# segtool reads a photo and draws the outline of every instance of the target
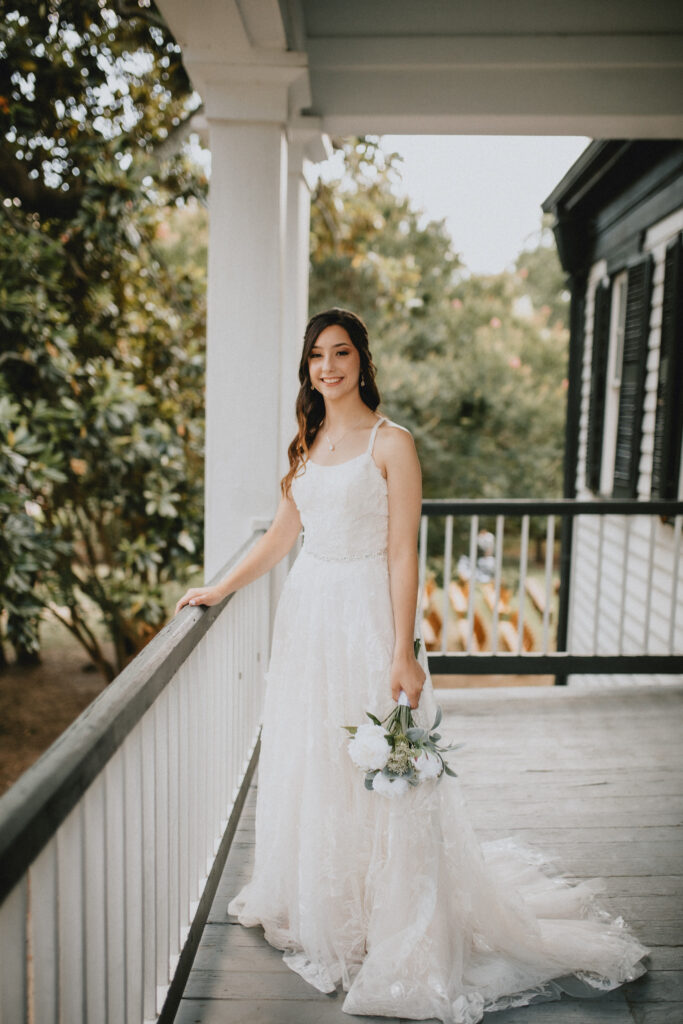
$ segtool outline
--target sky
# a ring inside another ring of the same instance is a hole
[[[560,136],[427,136],[387,135],[382,137],[381,146],[387,152],[397,151],[402,155],[403,192],[411,197],[414,207],[424,210],[423,222],[445,218],[454,247],[471,273],[492,274],[511,268],[519,251],[534,242],[540,227],[542,212],[540,205],[591,141],[588,137]]]

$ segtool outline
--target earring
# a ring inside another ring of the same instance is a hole
[[[364,382],[365,383],[363,374],[361,372],[360,381],[360,385],[361,387],[364,386]]]

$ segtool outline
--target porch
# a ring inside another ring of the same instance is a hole
[[[559,12],[551,25],[531,3],[523,25],[501,0],[485,25],[473,6],[466,24],[460,8],[431,5],[398,4],[389,24],[373,25],[387,5],[161,1],[204,102],[212,163],[207,367],[206,581],[220,579],[272,518],[287,444],[291,438],[299,342],[307,314],[309,165],[324,158],[327,132],[384,131],[573,132],[605,137],[673,138],[680,134],[681,114],[675,98],[680,66],[680,16],[631,4]],[[312,994],[255,935],[225,920],[225,905],[249,869],[262,688],[274,608],[285,566],[210,610],[187,609],[169,624],[0,801],[0,1023],[264,1022],[341,1020],[341,998]],[[681,527],[681,503],[670,504],[675,521],[670,591],[648,573],[663,552],[654,517],[649,542],[628,565],[650,567],[637,583],[616,582],[635,602],[647,592],[641,647],[622,646],[621,632],[605,651],[596,627],[573,641],[568,591],[559,618],[565,628],[539,656],[523,654],[524,622],[518,618],[516,653],[472,654],[475,606],[466,608],[467,671],[518,670],[572,674],[569,687],[446,694],[446,733],[468,742],[459,755],[460,775],[481,838],[517,832],[553,852],[576,877],[605,875],[609,899],[653,952],[647,977],[596,1003],[528,1008],[522,1021],[630,1021],[667,1024],[683,1014],[679,950],[682,931],[680,711],[683,683],[664,677],[626,689],[578,682],[575,672],[682,672],[676,615]],[[268,370],[259,382],[260,430],[243,445],[228,444],[253,417],[254,397],[245,385],[256,359]],[[443,643],[434,656],[448,672],[461,656]],[[447,519],[443,559],[447,595],[451,552]],[[597,563],[594,595],[597,609],[606,568]],[[657,647],[648,651],[650,621],[658,626]],[[357,23],[361,34],[342,52],[344,38]],[[552,47],[540,60],[539,25]],[[494,1024],[513,1022],[513,1013],[495,1015]],[[360,88],[358,59],[369,65]]]
[[[615,691],[610,679],[563,687],[462,690],[439,694],[444,710],[444,734],[467,742],[456,755],[458,773],[480,839],[517,835],[556,856],[567,874],[578,879],[599,875],[606,879],[605,905],[614,913],[621,914],[651,951],[648,975],[597,1000],[568,999],[489,1015],[493,1024],[608,1024],[668,1024],[683,1019],[683,973],[680,960],[683,920],[683,756],[680,743],[683,684],[674,680],[664,685],[637,685]],[[343,991],[327,996],[314,990],[282,963],[281,954],[266,943],[261,928],[245,929],[227,916],[227,903],[250,875],[254,846],[255,779],[250,786],[244,808],[175,1019],[176,1024],[339,1024],[356,1018],[342,1012]]]
[[[263,691],[276,593],[267,575],[211,608],[183,608],[0,800],[0,1024],[195,1022],[342,1020],[339,997],[321,997],[307,988],[256,935],[225,920],[226,902],[249,871]],[[517,582],[517,651],[474,651],[474,586],[469,590],[469,608],[454,609],[468,640],[464,652],[448,647],[448,602],[442,649],[429,652],[431,672],[569,673],[570,686],[438,692],[446,713],[445,734],[465,741],[458,768],[481,839],[518,832],[559,859],[563,869],[577,877],[602,875],[608,882],[608,898],[653,951],[650,976],[585,1009],[569,1002],[549,1012],[538,1006],[525,1012],[524,1022],[551,1020],[669,1022],[683,1007],[682,973],[675,960],[683,931],[682,758],[679,739],[683,687],[680,627],[677,617],[682,502],[639,503],[629,514],[653,539],[645,559],[631,555],[621,585],[645,604],[644,641],[639,650],[622,649],[619,634],[612,642],[602,628],[580,636],[580,653],[562,639],[563,617],[571,608],[569,589],[550,630],[555,502],[504,503],[508,517],[521,520],[521,544],[513,543],[516,565],[503,560],[504,539],[513,531],[497,504],[469,502],[424,503],[419,557],[424,584],[427,566],[441,563],[445,596],[450,594],[454,534],[470,537],[470,565],[474,565],[479,522],[493,511],[497,515],[493,623],[508,572]],[[525,651],[522,607],[527,569],[529,514],[545,517],[545,626],[541,651]],[[604,519],[614,505],[562,500],[556,510],[564,522],[560,563],[570,581],[566,543],[574,517]],[[670,570],[668,589],[658,589],[656,567],[662,556],[656,526],[663,509],[674,518],[664,551]],[[601,561],[579,596],[582,606],[601,606],[605,568]],[[246,552],[265,528],[263,523],[212,580],[217,583]],[[444,550],[440,532],[427,529],[430,513],[445,520]]]

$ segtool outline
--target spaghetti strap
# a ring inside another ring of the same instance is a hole
[[[383,417],[380,417],[373,428],[370,437],[367,449],[367,454],[371,454],[377,430],[382,422],[387,418]]]

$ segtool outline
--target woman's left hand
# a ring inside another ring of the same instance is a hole
[[[411,709],[415,710],[418,706],[421,694],[426,678],[426,674],[414,655],[395,655],[392,663],[391,674],[391,691],[393,699],[397,702],[402,689],[410,702]]]

